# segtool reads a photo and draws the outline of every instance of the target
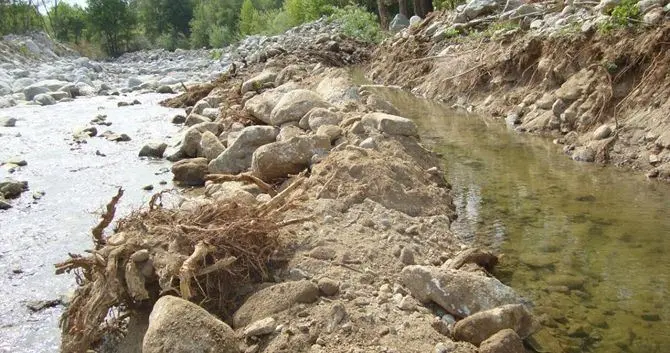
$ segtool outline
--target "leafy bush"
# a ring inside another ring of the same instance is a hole
[[[173,51],[178,48],[182,49],[186,49],[190,47],[188,38],[181,33],[163,33],[157,37],[156,41],[156,45],[161,48],[171,51]]]
[[[333,14],[331,15],[331,19],[340,23],[341,23],[343,31],[346,35],[360,39],[368,42],[377,43],[383,39],[383,33],[375,15],[367,11],[362,7],[355,5],[348,5],[342,8],[333,8]]]
[[[226,26],[221,26],[215,25],[210,27],[209,36],[209,46],[215,48],[221,48],[234,42],[237,38],[233,30]]]
[[[457,6],[466,2],[465,0],[434,0],[433,2],[435,9],[440,10],[454,10]]]
[[[627,28],[635,26],[640,19],[641,15],[639,8],[637,5],[637,0],[622,0],[621,3],[612,9],[610,16],[607,20],[600,23],[598,28],[600,32],[606,34],[616,29]]]
[[[332,13],[333,6],[326,0],[285,0],[283,7],[284,10],[287,14],[289,21],[291,27],[304,23],[318,19],[323,15],[328,15]]]

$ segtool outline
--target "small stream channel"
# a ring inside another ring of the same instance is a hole
[[[544,352],[637,352],[641,353],[670,352],[670,231],[670,186],[648,181],[638,175],[612,168],[574,162],[562,154],[560,146],[553,145],[548,139],[518,134],[495,120],[457,114],[444,106],[399,91],[380,90],[379,93],[419,124],[424,141],[443,156],[443,164],[447,179],[452,184],[455,202],[460,217],[453,226],[454,232],[467,243],[488,247],[503,255],[496,276],[531,300],[545,327],[536,337]]]
[[[11,175],[5,167],[0,167],[0,179],[7,177],[28,181],[30,189],[17,200],[12,200],[13,209],[0,212],[0,351],[13,353],[58,352],[60,341],[58,319],[63,309],[62,304],[33,313],[26,305],[32,301],[57,300],[74,289],[74,275],[55,276],[53,264],[67,259],[68,252],[79,253],[92,246],[90,229],[97,221],[101,210],[116,192],[117,186],[123,186],[126,191],[119,204],[117,217],[138,208],[149,200],[153,192],[172,187],[169,161],[138,159],[138,152],[144,143],[152,139],[169,141],[168,136],[174,136],[179,128],[167,122],[178,110],[160,107],[157,103],[167,95],[147,94],[124,97],[106,97],[80,98],[70,102],[47,106],[20,106],[0,110],[0,114],[20,119],[14,128],[0,127],[0,162],[17,156],[26,160],[28,164]],[[85,126],[99,114],[105,114],[111,126],[96,126],[99,133],[108,130],[129,135],[133,140],[126,142],[113,142],[101,137],[93,137],[85,144],[73,144],[72,134],[75,129]],[[117,108],[117,101],[132,102],[136,98],[144,104]],[[46,193],[40,200],[33,200],[32,194],[39,191]],[[155,188],[152,193],[141,189],[151,183]]]

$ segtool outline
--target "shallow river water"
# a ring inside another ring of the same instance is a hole
[[[424,141],[442,155],[446,177],[452,185],[459,218],[452,227],[465,242],[490,247],[503,255],[496,275],[531,300],[545,327],[537,336],[537,341],[546,352],[617,352],[662,353],[670,350],[670,186],[649,181],[630,172],[571,161],[548,139],[517,134],[499,122],[474,116],[459,115],[441,105],[422,100],[405,93],[382,91],[383,95],[419,124]]]
[[[149,139],[165,140],[177,132],[178,127],[166,123],[178,110],[163,108],[156,104],[167,95],[148,94],[144,95],[114,98],[104,97],[84,98],[51,106],[20,106],[0,110],[0,115],[18,118],[17,126],[12,128],[0,127],[0,162],[19,155],[29,164],[12,174],[0,166],[0,179],[8,176],[18,180],[27,180],[31,189],[12,202],[14,208],[0,212],[0,352],[26,353],[59,351],[60,334],[58,328],[58,318],[63,308],[58,306],[34,313],[26,307],[27,302],[58,299],[74,288],[74,276],[55,276],[53,263],[66,260],[68,252],[79,253],[91,246],[90,229],[97,221],[102,208],[116,192],[118,185],[127,189],[119,205],[117,216],[138,208],[149,200],[152,193],[142,190],[143,185],[153,184],[155,191],[172,187],[168,162],[138,159],[138,150]],[[105,114],[111,126],[96,126],[99,133],[108,130],[129,135],[133,140],[126,142],[112,142],[100,137],[91,138],[86,144],[72,144],[72,132],[85,125],[99,114]],[[144,104],[117,108],[117,101],[131,101],[136,98]],[[41,200],[33,201],[32,193],[41,191],[45,193]],[[168,181],[167,185],[159,185],[160,181]]]

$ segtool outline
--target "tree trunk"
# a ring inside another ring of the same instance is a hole
[[[385,3],[384,4],[384,0],[377,0],[378,9],[379,13],[381,27],[384,29],[388,29],[389,25],[389,19],[388,10]]]
[[[408,18],[409,18],[408,7],[407,0],[398,0],[399,9],[399,13],[402,15],[403,15]]]
[[[413,4],[413,7],[414,15],[421,16],[421,1],[423,0],[412,0]]]
[[[420,17],[425,18],[428,14],[434,10],[433,4],[432,0],[421,0],[422,2],[422,7],[423,13]]]

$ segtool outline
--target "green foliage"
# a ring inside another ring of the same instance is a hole
[[[332,20],[340,22],[342,25],[343,30],[346,35],[360,39],[368,42],[377,43],[383,39],[383,33],[378,23],[376,15],[372,14],[361,7],[356,5],[348,5],[343,8],[333,8]]]
[[[465,0],[434,0],[433,2],[435,9],[440,10],[454,10],[457,6],[466,2]]]
[[[232,42],[235,38],[235,34],[237,31],[237,25],[242,3],[242,0],[228,0],[224,1],[218,0],[196,0],[193,17],[190,22],[191,38],[191,46],[195,48],[202,47],[211,47],[213,42],[218,47]]]
[[[637,4],[637,0],[622,0],[620,4],[613,8],[608,19],[599,23],[598,28],[599,32],[603,34],[608,34],[614,30],[635,27],[641,17],[641,13]]]
[[[97,37],[107,54],[114,56],[121,54],[124,50],[124,46],[131,37],[134,22],[134,18],[128,8],[128,3],[124,0],[88,0],[88,17],[91,30]]]
[[[210,26],[209,41],[209,46],[215,48],[221,48],[232,43],[237,40],[237,35],[236,37],[235,32],[226,26]]]
[[[285,0],[283,8],[288,17],[290,26],[296,26],[306,22],[312,21],[317,19],[324,15],[328,15],[332,13],[333,5],[327,2],[327,0]]]
[[[36,7],[25,1],[16,1],[0,0],[0,35],[12,33],[24,33],[28,31],[43,29],[43,21],[36,8]]]
[[[210,56],[211,59],[214,60],[220,60],[223,54],[223,51],[221,50],[212,50]]]
[[[191,0],[136,0],[136,10],[139,22],[142,26],[147,36],[152,40],[162,36],[162,40],[166,40],[164,34],[169,33],[174,39],[178,38],[178,34],[188,35],[190,31],[189,23],[193,17],[193,8]]]
[[[257,28],[259,25],[258,20],[260,15],[258,11],[254,6],[252,0],[244,0],[242,4],[239,20],[239,30],[241,35],[249,35],[254,34],[259,32],[259,28]]]
[[[183,49],[189,49],[190,45],[188,38],[182,33],[163,33],[157,38],[155,42],[158,47],[171,51],[173,51],[178,48]]]
[[[49,16],[52,29],[57,39],[61,41],[72,41],[76,44],[81,40],[87,25],[87,15],[84,9],[77,5],[70,5],[62,1],[52,8]]]

